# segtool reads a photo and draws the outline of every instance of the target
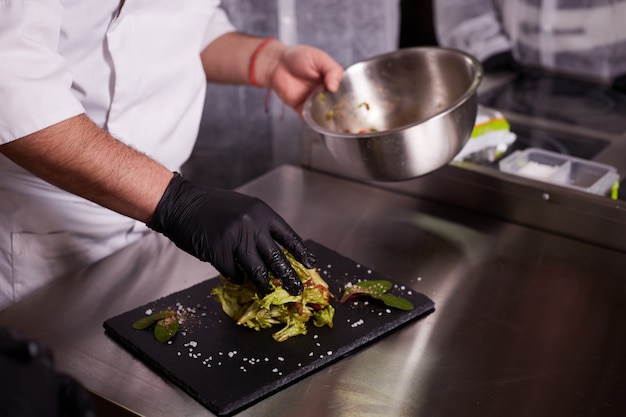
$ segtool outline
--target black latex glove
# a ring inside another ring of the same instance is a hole
[[[275,211],[259,199],[234,192],[191,182],[186,180],[176,173],[158,204],[153,219],[148,226],[170,238],[178,247],[203,261],[210,262],[221,274],[237,283],[241,283],[246,275],[252,280],[260,291],[267,293],[270,289],[268,271],[281,280],[283,286],[289,293],[296,295],[302,292],[303,286],[301,281],[278,246],[277,242],[290,252],[307,268],[313,268],[315,264],[315,257],[305,246],[302,240]]]
[[[51,352],[41,345],[6,329],[0,328],[0,416],[5,417],[95,417],[90,397],[84,388],[72,377],[55,371]]]
[[[626,74],[623,74],[614,78],[612,85],[612,88],[616,91],[626,94]]]

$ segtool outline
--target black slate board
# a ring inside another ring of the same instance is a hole
[[[434,310],[434,304],[427,296],[396,284],[390,293],[409,299],[416,306],[411,312],[389,308],[375,301],[361,301],[342,304],[338,302],[345,285],[360,280],[389,279],[313,241],[308,241],[307,245],[317,256],[319,269],[335,297],[333,304],[336,310],[333,328],[318,328],[309,323],[307,335],[293,337],[284,342],[276,343],[270,335],[281,327],[258,332],[239,326],[222,312],[220,304],[211,298],[210,291],[221,281],[216,277],[104,321],[104,327],[108,335],[159,373],[177,385],[192,397],[215,414],[230,415],[247,407],[293,382],[349,354],[363,346]],[[147,310],[158,311],[172,308],[185,309],[186,319],[175,338],[167,344],[158,343],[151,332],[134,330],[131,323],[144,316]]]

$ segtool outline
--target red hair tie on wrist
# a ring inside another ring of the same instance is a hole
[[[255,73],[256,61],[259,54],[265,47],[265,46],[276,38],[270,37],[265,39],[258,45],[251,58],[249,69],[249,80],[252,86],[259,88],[263,88],[257,82],[255,77]]]

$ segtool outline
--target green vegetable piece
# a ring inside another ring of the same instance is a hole
[[[166,342],[170,339],[177,333],[179,326],[178,320],[176,316],[169,316],[158,321],[154,329],[154,333],[156,340],[162,343]]]
[[[307,328],[305,323],[301,321],[297,320],[289,320],[286,326],[282,329],[276,332],[272,336],[276,342],[282,342],[286,340],[291,337],[299,335],[307,335]]]
[[[382,280],[366,280],[345,288],[339,303],[344,303],[353,297],[360,296],[369,296],[372,298],[380,300],[387,306],[405,310],[412,310],[414,307],[410,301],[403,298],[391,295],[386,293],[392,288],[392,284],[390,281]]]
[[[377,298],[384,302],[387,306],[396,308],[408,311],[413,310],[414,306],[409,300],[399,297],[387,294],[382,295]]]
[[[287,292],[284,288],[278,287],[272,292],[266,295],[261,299],[260,298],[259,303],[262,308],[269,309],[273,305],[281,305],[286,304],[292,302],[296,302],[300,300],[300,298],[296,296],[293,296]]]
[[[313,322],[316,327],[320,327],[327,326],[331,328],[333,327],[334,308],[332,305],[328,305],[325,309],[314,312],[313,317]]]
[[[132,325],[134,329],[139,330],[143,330],[149,327],[157,321],[171,316],[176,315],[176,312],[168,310],[164,310],[157,313],[154,313],[150,315],[136,321]]]
[[[369,280],[367,281],[363,281],[346,288],[345,289],[340,302],[343,303],[353,296],[362,295],[371,295],[374,299],[383,294],[392,288],[392,284],[390,281],[382,280]]]

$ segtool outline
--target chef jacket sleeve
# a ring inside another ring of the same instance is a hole
[[[221,3],[218,0],[214,0],[214,10],[207,25],[207,29],[205,33],[202,49],[203,49],[216,39],[226,33],[235,31],[235,27],[230,21],[225,11],[217,6]]]
[[[434,25],[438,43],[442,46],[460,49],[473,55],[482,62],[494,55],[511,50],[511,43],[503,29],[498,8],[494,0],[434,0]]]
[[[84,108],[71,91],[72,74],[67,62],[57,53],[63,9],[57,0],[5,0],[0,2],[0,143],[3,144],[32,133],[84,112]]]

